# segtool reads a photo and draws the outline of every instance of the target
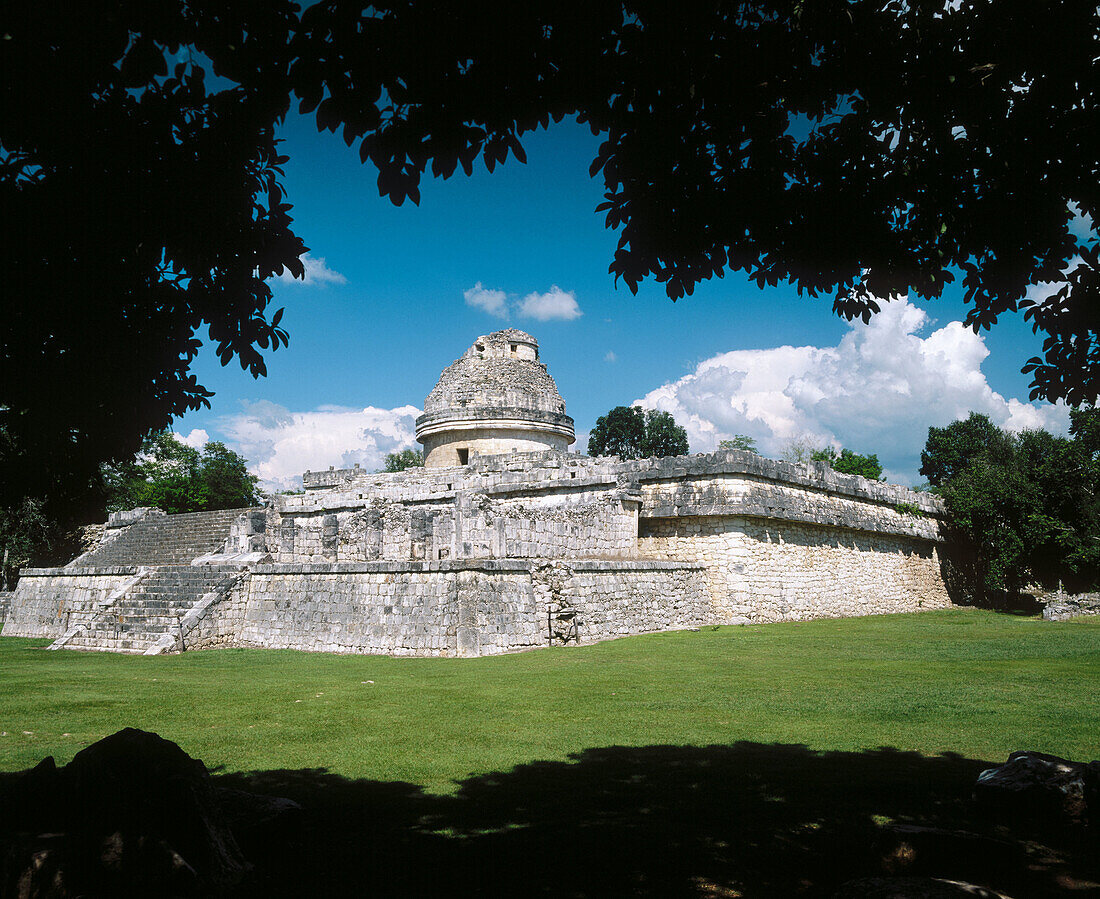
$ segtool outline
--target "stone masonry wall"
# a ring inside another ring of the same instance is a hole
[[[890,535],[780,521],[733,516],[656,519],[642,519],[639,546],[645,555],[691,559],[705,563],[717,623],[746,619],[756,622],[916,611],[951,606],[940,575],[938,554],[931,542]]]
[[[883,534],[902,535],[928,541],[939,540],[939,520],[913,503],[875,501],[870,497],[855,497],[829,491],[825,485],[818,486],[769,480],[754,474],[729,472],[643,482],[640,487],[644,517],[655,518],[739,515],[845,528]]]
[[[484,649],[497,652],[537,645],[532,621],[524,627],[514,619],[518,611],[533,619],[528,573],[523,566],[497,567],[472,573],[437,563],[380,563],[315,564],[258,566],[253,570],[243,602],[242,624],[237,644],[321,651],[419,656],[477,654],[460,650],[459,629],[478,625],[501,633],[500,639],[487,637]],[[481,611],[476,608],[476,595],[463,588],[477,584],[485,595]]]
[[[0,629],[2,629],[7,618],[10,612],[12,599],[15,591],[0,591]]]
[[[594,560],[556,560],[536,564],[531,570],[539,610],[546,609],[548,636],[553,643],[594,642],[633,634],[695,627],[714,622],[715,618],[703,568],[694,564],[644,560],[616,561]]]
[[[566,451],[573,440],[568,437],[541,430],[484,426],[457,431],[445,431],[423,438],[425,466],[436,468],[462,466],[458,450],[463,448],[467,453],[467,459],[511,453],[530,453],[548,450]]]
[[[1054,621],[1063,621],[1082,616],[1100,615],[1100,593],[1067,594],[1060,591],[1035,591],[1036,599],[1044,605],[1042,616],[1045,620]]]
[[[606,492],[588,502],[547,503],[544,496],[494,499],[483,494],[457,494],[450,503],[407,503],[378,499],[355,501],[348,506],[287,506],[267,518],[267,545],[279,563],[305,562],[432,561],[455,559],[521,557],[525,558],[634,556],[637,530],[637,502],[614,491]]]
[[[57,638],[71,626],[90,622],[96,611],[96,604],[103,601],[118,588],[135,577],[138,571],[137,567],[111,567],[103,568],[23,569],[13,599],[11,614],[4,627],[4,636]]]
[[[710,603],[701,566],[653,561],[582,561],[533,563],[517,560],[483,560],[466,562],[257,565],[235,590],[207,611],[185,637],[189,650],[228,646],[258,646],[319,651],[418,656],[482,656],[535,648],[554,643],[587,643],[624,635],[700,625],[711,618]],[[578,610],[578,628],[570,640],[555,639],[550,626],[551,616],[565,608]],[[548,568],[557,571],[554,590],[549,585]]]

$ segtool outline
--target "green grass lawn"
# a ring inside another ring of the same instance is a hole
[[[1100,617],[1059,623],[971,610],[724,628],[643,636],[589,646],[472,660],[340,656],[273,650],[228,650],[149,658],[97,653],[43,651],[48,641],[0,637],[0,771],[20,770],[51,754],[61,765],[83,747],[126,725],[154,731],[178,743],[188,753],[225,772],[318,768],[352,779],[410,782],[432,792],[449,793],[463,779],[538,761],[561,761],[586,749],[611,746],[769,744],[802,744],[814,751],[859,751],[884,747],[1002,762],[1012,749],[1030,748],[1081,760],[1100,758]]]

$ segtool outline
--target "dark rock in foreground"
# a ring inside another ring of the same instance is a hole
[[[982,807],[996,815],[1008,818],[1017,826],[1031,824],[1036,827],[1055,826],[1077,826],[1097,823],[1100,818],[1100,762],[1078,763],[1055,756],[1031,751],[1018,751],[1011,753],[1006,764],[980,773],[974,789],[975,798]]]
[[[215,789],[203,762],[191,758],[177,745],[152,733],[127,728],[79,752],[67,766],[58,769],[50,757],[4,786],[0,799],[3,816],[0,820],[0,897],[136,896],[204,896],[221,894],[240,883],[252,869],[228,824],[220,792]],[[289,806],[272,807],[269,800],[257,800],[269,817]],[[233,813],[243,825],[245,803],[237,797]]]

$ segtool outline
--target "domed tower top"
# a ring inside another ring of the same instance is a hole
[[[425,467],[467,464],[471,455],[565,449],[575,441],[572,419],[565,414],[565,404],[544,364],[538,361],[538,341],[530,335],[517,329],[507,329],[479,337],[463,355],[445,370],[424,403],[424,414],[417,419],[416,439],[425,445]]]
[[[482,336],[465,352],[464,356],[511,358],[532,361],[538,361],[538,341],[532,336],[518,329],[510,328]]]

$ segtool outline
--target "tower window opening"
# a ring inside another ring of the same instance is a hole
[[[517,353],[518,345],[514,343],[510,343],[510,351],[513,356]]]
[[[458,448],[457,452],[460,465],[468,465],[469,459],[469,448]]]

